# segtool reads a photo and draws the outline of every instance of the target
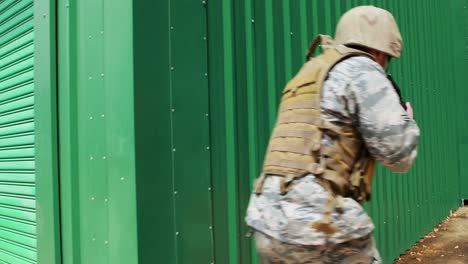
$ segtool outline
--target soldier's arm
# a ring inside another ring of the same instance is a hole
[[[399,98],[391,83],[380,69],[365,71],[360,77],[353,81],[350,88],[356,104],[355,121],[369,151],[375,159],[394,172],[403,173],[408,171],[416,158],[419,135],[419,129],[416,123],[408,114],[402,106]]]

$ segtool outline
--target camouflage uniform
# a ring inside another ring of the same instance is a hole
[[[282,263],[286,264],[293,263],[326,263],[335,264],[339,263],[348,264],[359,264],[380,263],[380,257],[376,249],[373,238],[369,235],[343,243],[327,246],[319,246],[301,245],[285,243],[270,237],[258,231],[255,235],[256,244],[260,257],[261,264],[276,263]]]
[[[278,257],[280,252],[288,252],[278,263],[338,263],[333,261],[338,256],[340,260],[347,257],[360,259],[365,263],[372,263],[371,260],[380,258],[371,237],[374,226],[371,220],[359,203],[351,198],[344,198],[344,210],[343,214],[333,213],[333,224],[338,227],[338,232],[329,236],[311,228],[310,224],[322,219],[324,207],[328,194],[321,185],[316,183],[314,175],[308,175],[293,181],[291,190],[284,195],[280,195],[279,186],[280,177],[271,176],[266,178],[261,195],[252,194],[247,212],[246,223],[257,232],[257,247],[262,258],[271,261],[265,263],[277,263],[272,260]],[[419,133],[419,129],[400,104],[399,98],[386,76],[384,69],[371,59],[364,57],[352,57],[337,64],[330,72],[322,88],[321,113],[323,118],[337,125],[357,127],[371,155],[382,164],[395,172],[406,172],[411,166],[416,156]],[[325,145],[332,143],[334,139],[324,136],[321,143]],[[297,261],[297,255],[310,262]],[[328,253],[321,258],[316,258],[324,252]],[[374,257],[366,260],[366,254]],[[341,262],[345,263],[361,263],[359,262]],[[281,251],[277,247],[284,247]],[[356,250],[361,247],[362,251]]]

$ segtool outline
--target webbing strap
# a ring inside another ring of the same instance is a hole
[[[354,151],[353,151],[349,148],[348,148],[346,143],[344,142],[350,141],[350,139],[345,137],[342,137],[337,141],[339,145],[343,150],[346,154],[347,155],[351,157],[355,155]],[[351,134],[350,132],[349,134]]]
[[[315,229],[326,234],[331,235],[337,232],[337,227],[331,223],[332,221],[332,214],[337,204],[337,200],[332,191],[329,182],[321,180],[322,179],[318,178],[318,183],[327,191],[328,195],[326,202],[324,206],[323,216],[321,220],[311,224],[311,228]],[[342,204],[341,206],[340,212],[342,212]]]
[[[311,173],[317,175],[322,174],[324,170],[322,166],[319,164],[296,160],[279,159],[276,159],[272,160],[266,160],[264,165],[267,166],[271,166],[284,167],[294,169],[303,170]]]
[[[285,194],[289,191],[290,191],[291,184],[295,179],[296,177],[293,175],[288,175],[284,177],[280,180],[280,193],[284,195]]]
[[[280,115],[277,123],[278,125],[282,124],[295,123],[304,123],[314,125],[318,127],[322,127],[324,124],[324,120],[323,120],[319,117],[307,115],[296,115],[292,116],[284,115]]]
[[[373,179],[375,170],[375,160],[371,158],[368,162],[364,180],[365,182],[365,190],[368,196],[365,198],[370,199],[372,184]]]
[[[320,177],[328,181],[333,183],[338,189],[339,194],[343,194],[346,193],[347,189],[346,186],[348,185],[346,179],[338,174],[337,172],[330,170],[325,170],[323,174]]]
[[[289,110],[300,109],[314,109],[319,110],[320,104],[319,100],[299,100],[301,101],[289,102],[286,101],[282,103],[280,108],[280,112],[284,112]]]
[[[327,35],[323,35],[319,34],[313,41],[309,47],[308,53],[307,53],[306,57],[306,61],[308,61],[312,56],[315,51],[315,50],[320,43],[325,48],[327,48],[334,43],[331,37]]]
[[[350,182],[353,187],[354,197],[357,201],[361,203],[365,201],[370,199],[372,183],[375,167],[375,161],[370,155],[366,148],[362,149],[359,157],[354,167],[354,169],[350,177]]]
[[[349,157],[343,153],[341,154],[340,155],[340,150],[333,147],[324,147],[321,152],[322,155],[324,155],[328,156],[333,159],[339,162],[344,162],[347,169],[351,169],[350,166],[354,163],[354,159]]]
[[[279,115],[278,122],[277,120],[277,125],[293,123],[304,123],[314,125],[320,128],[324,129],[329,130],[339,135],[343,133],[343,129],[339,126],[335,125],[330,122],[324,120],[318,116],[317,116],[294,114],[284,113],[286,114]]]
[[[358,187],[360,187],[361,182],[363,179],[366,168],[369,161],[366,157],[367,151],[364,147],[360,151],[359,156],[355,164],[354,165],[353,171],[350,178],[350,182],[353,186]]]
[[[341,163],[333,159],[328,158],[324,159],[326,160],[327,167],[335,171],[339,174],[346,178],[348,178],[350,173],[347,165],[343,163]]]
[[[258,195],[262,193],[264,183],[266,179],[267,175],[264,173],[263,172],[259,178],[255,180],[254,187],[255,191],[254,192]]]
[[[273,138],[284,137],[291,137],[308,139],[312,138],[317,132],[307,130],[291,129],[283,129],[281,130],[275,130],[273,134]]]
[[[342,135],[344,132],[343,133],[343,128],[339,126],[335,125],[330,122],[326,121],[324,121],[322,128],[333,132],[338,135]]]
[[[288,152],[306,155],[312,155],[312,151],[317,151],[321,147],[320,143],[311,143],[304,145],[291,144],[279,143],[274,143],[269,146],[269,151],[273,151]]]

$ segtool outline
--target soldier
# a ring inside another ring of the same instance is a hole
[[[419,128],[414,120],[411,105],[400,103],[399,93],[386,74],[386,68],[391,58],[399,58],[402,50],[402,39],[397,25],[391,13],[373,6],[363,6],[352,9],[343,15],[338,24],[334,42],[330,37],[321,35],[312,43],[306,62],[300,71],[285,87],[279,109],[277,121],[269,143],[261,176],[257,179],[247,212],[246,221],[255,234],[257,250],[262,263],[382,263],[372,236],[374,225],[360,204],[370,198],[374,161],[378,161],[393,172],[404,173],[408,171],[416,157],[419,134]],[[310,58],[319,43],[323,52],[316,57]]]

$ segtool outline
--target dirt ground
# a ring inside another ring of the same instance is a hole
[[[399,259],[394,262],[397,264],[419,264],[423,263],[446,264],[461,264],[468,263],[468,206],[465,206],[449,216],[447,219],[422,239]]]

